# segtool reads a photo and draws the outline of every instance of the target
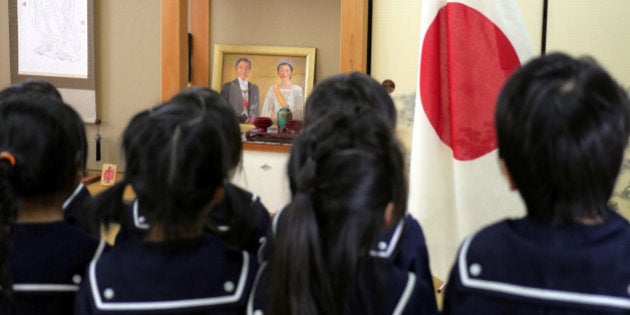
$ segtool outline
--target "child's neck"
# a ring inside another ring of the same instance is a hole
[[[205,219],[208,215],[210,210],[216,202],[223,198],[223,190],[219,189],[220,192],[217,196],[216,192],[214,197],[218,199],[210,202],[198,213],[198,217],[195,224],[188,227],[181,227],[174,231],[175,235],[173,237],[178,240],[192,239],[203,235],[203,226]],[[158,223],[152,223],[147,234],[144,239],[145,241],[152,242],[162,242],[166,241],[166,234],[163,225]]]
[[[578,222],[584,225],[599,225],[604,223],[605,222],[604,218],[600,216],[595,216],[597,217],[586,217],[578,218],[577,221]]]
[[[166,236],[164,230],[162,226],[158,224],[152,224],[147,234],[144,239],[145,241],[152,242],[162,242],[166,240]],[[185,239],[189,239],[201,236],[203,232],[201,227],[191,227],[187,229],[182,228],[176,232],[176,239],[182,240]]]
[[[44,199],[33,199],[23,200],[17,216],[16,223],[49,223],[63,220],[63,210],[62,208],[63,198],[48,198]]]

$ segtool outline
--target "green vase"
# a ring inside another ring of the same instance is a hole
[[[288,121],[292,120],[292,114],[290,109],[286,108],[283,108],[279,109],[276,116],[277,120],[277,125],[279,129],[284,129]]]

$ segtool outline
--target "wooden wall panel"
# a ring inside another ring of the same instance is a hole
[[[161,0],[161,51],[162,55],[161,72],[161,79],[162,83],[161,98],[164,101],[169,99],[175,94],[187,86],[187,68],[188,63],[187,48],[188,18],[188,0]]]
[[[368,16],[368,0],[341,0],[341,6],[340,67],[340,72],[345,72],[358,71],[365,72],[367,68]]]
[[[193,38],[192,55],[192,75],[191,82],[193,86],[210,86],[210,58],[212,51],[211,46],[211,26],[210,22],[211,12],[211,1],[207,0],[190,0],[190,32]]]

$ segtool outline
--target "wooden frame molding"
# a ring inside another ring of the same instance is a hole
[[[368,0],[341,0],[340,49],[340,72],[347,72],[356,71],[365,72],[367,68],[368,16]]]
[[[187,86],[187,68],[188,0],[161,0],[162,48],[162,99],[166,100]],[[369,0],[341,0],[340,35],[340,72],[358,71],[363,72],[367,71],[368,13]],[[193,39],[192,64],[192,85],[210,86],[211,26],[211,0],[190,0],[190,29]],[[245,144],[245,149],[288,152],[290,147],[277,148],[273,145],[253,145]]]
[[[211,45],[211,26],[210,22],[211,10],[211,1],[207,0],[190,0],[190,32],[192,35],[192,77],[191,82],[193,86],[210,86],[210,57],[212,52]]]
[[[365,72],[367,68],[368,0],[341,0],[340,37],[340,72],[357,71]],[[186,61],[187,15],[187,0],[162,0],[162,67],[163,71],[162,80],[163,91],[168,86],[167,81],[175,81],[176,87],[181,83],[179,79],[175,80],[164,74],[173,72],[182,74],[185,82],[187,65]],[[192,60],[193,85],[209,85],[211,44],[211,1],[205,0],[190,0],[190,22],[194,48]],[[180,42],[179,48],[169,43]],[[182,67],[176,71],[175,67]]]
[[[161,97],[163,101],[167,100],[187,86],[188,60],[187,52],[188,22],[188,0],[161,0],[161,51],[162,55],[161,70],[161,80],[162,84]]]

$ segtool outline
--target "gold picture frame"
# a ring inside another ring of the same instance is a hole
[[[313,87],[316,48],[273,46],[226,45],[217,43],[214,48],[212,88],[217,91],[221,91],[224,85],[236,80],[235,64],[241,58],[247,58],[252,63],[248,81],[256,85],[259,93],[258,115],[268,117],[261,113],[263,105],[273,85],[279,82],[277,67],[281,60],[289,60],[293,66],[293,74],[291,78],[292,83],[302,88],[304,102]],[[264,146],[247,145],[249,141],[244,141],[244,149],[260,149],[267,150],[271,144],[256,144]],[[255,127],[251,124],[245,123],[240,125],[243,132]],[[271,151],[279,151],[272,148]]]

